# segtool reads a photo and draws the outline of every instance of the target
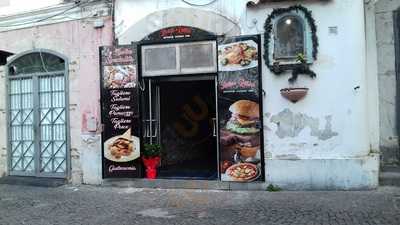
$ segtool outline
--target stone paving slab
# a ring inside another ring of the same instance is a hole
[[[343,224],[356,225],[398,225],[400,220],[400,188],[392,187],[382,187],[374,191],[285,192],[245,191],[163,189],[149,189],[84,186],[65,186],[53,188],[34,187],[0,184],[0,225],[7,225],[22,224],[35,225],[75,224],[118,225],[139,224],[143,225],[186,224],[216,224],[220,225],[233,224],[268,224],[279,225],[284,224],[303,225],[324,224],[331,225]]]
[[[0,177],[0,185],[2,184],[23,185],[33,186],[46,187],[55,187],[62,186],[68,183],[66,179],[54,178],[46,178],[40,177],[42,178],[35,177],[31,177],[11,176]]]

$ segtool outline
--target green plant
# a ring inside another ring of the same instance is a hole
[[[307,62],[304,54],[300,53],[298,53],[296,58],[297,62],[301,63],[302,64],[306,64]]]
[[[315,72],[311,70],[309,65],[307,62],[306,56],[304,54],[300,53],[296,55],[296,60],[298,64],[294,65],[292,65],[292,77],[289,78],[289,82],[292,83],[294,83],[297,79],[300,74],[308,75],[312,78],[315,78],[316,76]]]
[[[268,185],[266,190],[269,192],[278,192],[283,190],[278,186],[276,185],[274,186],[273,184],[269,184],[271,185]]]
[[[160,156],[161,150],[161,145],[157,144],[144,144],[144,149],[142,153],[145,158]]]

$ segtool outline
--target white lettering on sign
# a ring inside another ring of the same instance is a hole
[[[128,119],[118,118],[112,118],[111,121],[114,127],[114,129],[129,129],[130,127],[131,122],[132,124],[132,120]]]
[[[109,168],[109,172],[111,173],[115,171],[136,171],[137,169],[137,168],[133,166],[129,167],[124,167],[112,165],[110,165]]]
[[[113,90],[109,93],[111,93],[111,102],[117,102],[126,101],[130,101],[131,95],[132,94],[128,91],[118,90]]]

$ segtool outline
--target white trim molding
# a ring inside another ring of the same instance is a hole
[[[118,25],[116,28],[116,36],[119,44],[129,44],[135,41],[140,41],[148,35],[163,28],[175,26],[189,26],[194,27],[219,35],[236,36],[241,34],[241,29],[238,23],[221,14],[211,11],[192,8],[187,8],[177,7],[164,10],[160,10],[149,14],[132,25],[128,27],[124,32],[118,32]]]

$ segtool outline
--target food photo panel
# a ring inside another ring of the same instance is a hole
[[[247,182],[260,181],[264,179],[264,163],[263,150],[262,113],[261,96],[260,92],[261,88],[261,81],[259,65],[259,36],[249,36],[245,37],[220,39],[218,47],[219,55],[218,59],[219,63],[218,84],[218,101],[220,136],[219,138],[220,150],[220,163],[221,181]]]
[[[140,124],[139,117],[139,112],[137,78],[137,73],[136,46],[131,45],[127,46],[105,46],[100,48],[101,59],[100,59],[102,75],[101,86],[102,121],[103,127],[102,135],[103,169],[103,178],[111,178],[115,177],[124,178],[126,177],[133,178],[142,176],[141,170],[139,128]]]
[[[120,88],[126,88],[135,87],[137,78],[136,75],[136,69],[134,65],[116,65],[112,66],[104,66],[104,84],[105,88],[111,89]]]

